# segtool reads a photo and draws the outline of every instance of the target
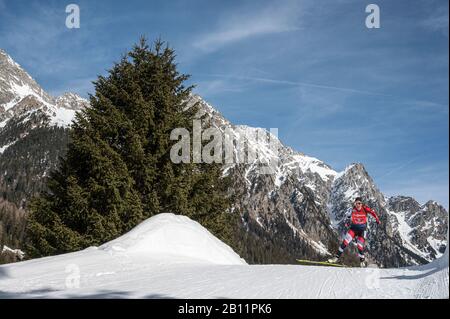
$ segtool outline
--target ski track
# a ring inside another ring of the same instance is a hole
[[[440,258],[427,265],[393,269],[357,268],[293,265],[248,265],[229,247],[222,243],[199,224],[188,219],[171,214],[160,214],[144,222],[127,234],[97,248],[93,246],[82,251],[10,264],[0,266],[0,298],[222,298],[253,299],[303,298],[449,298],[449,282],[448,251]]]
[[[422,270],[401,269],[341,268],[318,266],[286,265],[216,265],[187,260],[178,260],[168,264],[156,259],[135,258],[131,255],[126,259],[99,251],[87,251],[55,257],[57,261],[50,259],[46,263],[46,258],[0,267],[4,274],[0,278],[0,297],[39,298],[64,298],[68,297],[91,298],[269,298],[346,298],[350,297],[365,298],[448,298],[448,267],[443,269],[429,268]],[[77,264],[80,270],[80,288],[67,288],[65,282],[67,277],[66,266]],[[380,285],[373,287],[367,284],[371,275]]]

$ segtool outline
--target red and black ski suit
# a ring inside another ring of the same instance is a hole
[[[367,213],[373,216],[378,224],[380,223],[379,219],[375,211],[366,205],[362,205],[361,209],[359,210],[355,207],[351,210],[350,221],[350,228],[347,233],[340,247],[339,248],[338,257],[341,255],[350,242],[356,237],[357,247],[358,251],[358,255],[362,262],[364,259],[365,233],[367,226]]]

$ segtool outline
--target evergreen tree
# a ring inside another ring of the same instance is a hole
[[[108,77],[100,76],[95,83],[95,95],[90,97],[90,107],[77,114],[71,130],[67,153],[57,170],[50,175],[47,186],[48,190],[31,202],[27,230],[27,256],[42,256],[78,250],[91,245],[98,245],[117,237],[152,215],[164,212],[183,214],[199,222],[220,238],[231,244],[232,228],[237,220],[228,212],[229,202],[225,193],[228,183],[226,178],[222,178],[220,166],[207,164],[173,164],[170,158],[170,149],[174,142],[170,140],[170,132],[177,127],[190,128],[198,106],[186,107],[192,87],[183,85],[189,75],[180,74],[177,70],[174,51],[160,40],[155,41],[153,49],[148,46],[144,38],[109,71]]]

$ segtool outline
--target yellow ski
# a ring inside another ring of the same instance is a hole
[[[325,262],[318,261],[314,261],[306,260],[296,259],[300,264],[307,265],[323,266],[340,267],[345,267],[345,265],[334,263],[332,263],[324,261]]]

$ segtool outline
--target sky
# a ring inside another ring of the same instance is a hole
[[[106,72],[143,34],[151,41],[160,37],[176,50],[179,71],[192,75],[189,82],[196,85],[195,91],[234,123],[267,128],[278,128],[279,138],[294,149],[322,160],[339,172],[353,162],[362,162],[381,191],[389,196],[399,195],[414,196],[421,204],[432,198],[449,208],[449,101],[448,0],[362,0],[234,1],[203,0],[141,1],[134,0],[120,1],[44,1],[0,0],[0,46],[30,73],[44,89],[55,96],[67,91],[76,92],[85,97],[93,91],[92,81]],[[66,28],[66,5],[76,3],[80,9],[80,29]],[[366,5],[376,3],[380,9],[380,28],[367,28],[365,22],[367,16]]]

